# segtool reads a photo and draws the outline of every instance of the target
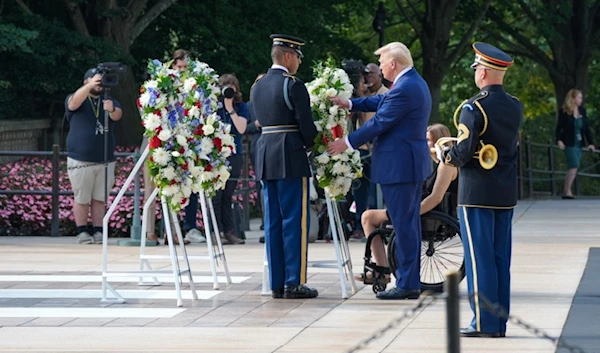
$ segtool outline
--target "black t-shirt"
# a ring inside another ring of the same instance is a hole
[[[99,163],[104,161],[104,125],[104,112],[102,98],[93,98],[88,96],[77,110],[71,112],[68,108],[68,101],[72,94],[65,99],[65,105],[66,117],[70,125],[69,131],[66,141],[68,156],[78,161],[93,162]],[[109,116],[108,150],[107,157],[108,161],[114,161],[115,140],[114,133],[114,122]],[[113,100],[115,108],[120,107],[119,101]]]

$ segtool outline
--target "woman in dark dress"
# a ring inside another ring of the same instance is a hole
[[[434,147],[435,142],[442,137],[451,137],[449,129],[445,125],[439,124],[435,124],[428,127],[427,132],[427,138],[431,153],[431,157],[437,166],[432,173],[423,184],[423,190],[420,213],[421,215],[435,209],[442,211],[442,207],[441,203],[447,192],[453,194],[450,198],[455,203],[458,185],[458,169],[452,166],[441,163],[437,158]],[[368,210],[363,213],[361,220],[365,236],[368,237],[383,221],[389,221],[389,217],[386,209],[374,210]],[[389,267],[385,250],[380,237],[375,237],[371,244],[371,248],[374,262],[379,266],[385,267]],[[456,204],[449,206],[449,214],[456,215]],[[355,276],[356,279],[364,282],[363,273]]]
[[[235,93],[233,98],[224,98],[223,103],[223,107],[218,109],[217,113],[223,122],[231,125],[230,132],[234,139],[236,147],[236,152],[230,155],[228,159],[231,168],[230,173],[230,178],[226,183],[225,189],[217,191],[212,200],[218,225],[224,239],[224,244],[243,244],[246,242],[236,235],[232,206],[232,198],[237,185],[237,180],[241,174],[243,163],[243,157],[242,134],[244,134],[247,128],[247,123],[248,111],[246,103],[242,101],[238,80],[233,74],[226,74],[221,76],[219,82],[222,88],[229,87],[233,89]]]
[[[577,173],[580,164],[582,148],[587,145],[587,147],[594,152],[595,148],[585,109],[581,106],[582,102],[582,92],[576,89],[571,89],[566,96],[562,108],[559,113],[556,129],[556,140],[559,148],[565,151],[568,169],[564,184],[563,199],[574,199],[571,188]]]

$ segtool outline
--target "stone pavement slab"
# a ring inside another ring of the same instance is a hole
[[[185,299],[182,309],[175,306],[174,285],[165,278],[160,286],[139,287],[135,278],[111,282],[118,291],[160,292],[158,296],[131,298],[124,304],[102,303],[91,295],[100,289],[101,247],[94,245],[77,245],[72,237],[53,238],[35,237],[0,237],[0,352],[313,352],[342,353],[378,331],[383,334],[359,352],[446,352],[445,305],[441,299],[383,333],[383,328],[415,305],[415,301],[382,301],[375,299],[371,287],[358,283],[359,292],[346,300],[342,300],[338,273],[333,269],[309,268],[309,284],[319,290],[321,296],[312,300],[275,300],[261,295],[264,246],[257,241],[263,232],[257,231],[260,221],[254,220],[247,234],[247,245],[225,247],[230,271],[238,280],[215,291],[210,283],[208,262],[190,260],[194,275],[198,277],[197,290],[208,295],[197,301]],[[600,246],[600,200],[580,200],[521,201],[515,211],[513,235],[512,296],[511,314],[555,337],[560,337],[587,262],[588,248]],[[555,352],[556,346],[550,341],[537,338],[524,328],[510,323],[506,339],[461,339],[462,352],[476,353],[499,352]],[[116,239],[111,239],[109,249],[109,270],[136,270],[139,266],[139,249],[115,246]],[[331,260],[335,258],[332,243],[318,242],[309,245],[309,260]],[[364,243],[353,241],[349,244],[355,272],[362,272]],[[591,312],[598,310],[600,303],[588,298],[575,298],[582,311]],[[472,315],[464,298],[460,308],[460,322],[466,326]],[[206,245],[194,244],[188,246],[188,254],[206,252]],[[148,254],[168,254],[167,247],[161,246],[146,249]],[[151,262],[155,268],[170,269],[169,261],[158,260]],[[21,293],[32,298],[11,298],[11,293]],[[600,351],[600,347],[590,346],[583,342],[589,352]],[[460,286],[462,295],[466,294],[466,281]],[[589,293],[600,292],[596,286],[590,286]],[[188,294],[188,284],[184,281],[181,286]]]

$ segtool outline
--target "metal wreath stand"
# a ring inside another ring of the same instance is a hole
[[[217,270],[218,262],[221,258],[227,285],[232,283],[219,233],[218,227],[211,199],[207,200],[204,191],[199,194],[202,214],[204,219],[208,253],[200,255],[192,255],[188,256],[179,224],[177,214],[171,210],[165,197],[161,197],[162,213],[166,231],[166,237],[168,241],[169,255],[149,255],[145,254],[146,239],[145,234],[147,227],[147,212],[155,212],[149,208],[154,205],[154,201],[160,189],[155,189],[143,206],[140,252],[140,265],[138,271],[108,271],[108,222],[129,186],[137,176],[149,154],[149,146],[147,146],[103,218],[102,293],[102,302],[124,303],[126,301],[114,288],[109,282],[108,278],[125,277],[139,277],[139,285],[160,285],[157,277],[172,277],[175,288],[178,308],[183,305],[180,283],[183,275],[187,274],[189,284],[193,299],[198,299],[189,262],[190,258],[195,259],[206,260],[210,262],[213,281],[213,289],[219,289]],[[149,263],[150,259],[170,259],[171,265],[171,270],[154,270]],[[173,241],[173,227],[179,239],[181,255],[177,255],[177,251]],[[143,278],[153,278],[152,282],[145,282]],[[184,267],[180,266],[180,260],[184,261]],[[106,297],[109,291],[113,298]],[[216,238],[216,244],[212,243]]]

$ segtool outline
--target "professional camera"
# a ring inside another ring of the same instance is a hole
[[[107,62],[98,64],[97,68],[95,73],[102,75],[102,79],[101,84],[102,87],[114,87],[118,85],[118,75],[125,71],[125,67],[122,63],[116,62]]]
[[[235,92],[234,89],[228,86],[226,86],[222,88],[222,92],[221,92],[223,97],[229,99],[233,98],[235,96]]]
[[[342,68],[347,74],[351,83],[354,87],[353,94],[353,98],[361,96],[359,93],[361,79],[364,83],[364,74],[369,72],[365,65],[364,66],[361,60],[346,59],[342,61]]]

